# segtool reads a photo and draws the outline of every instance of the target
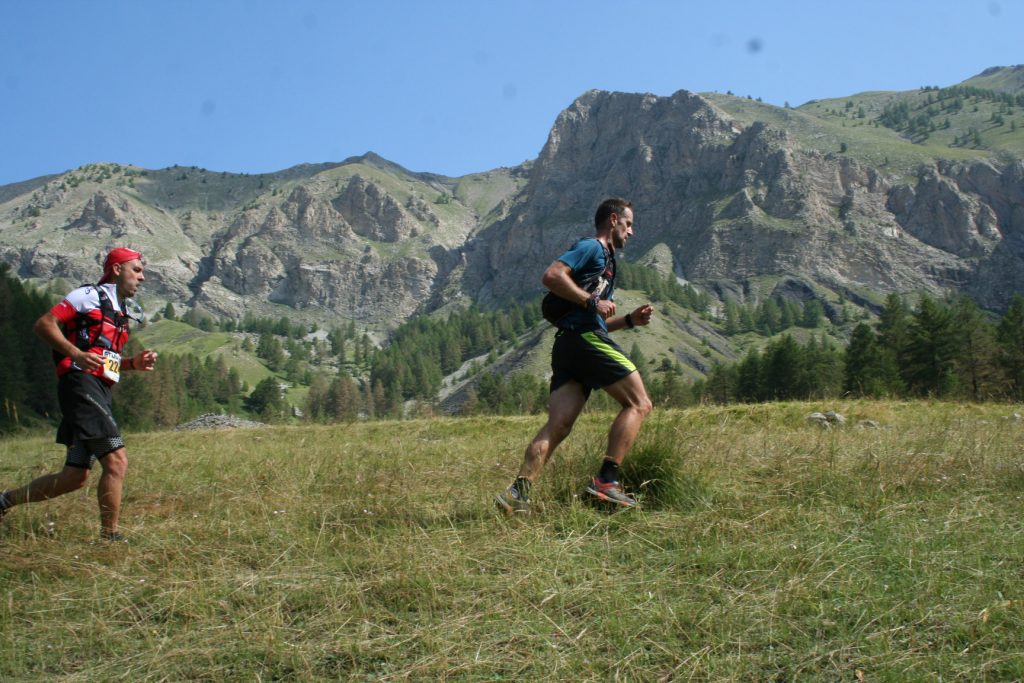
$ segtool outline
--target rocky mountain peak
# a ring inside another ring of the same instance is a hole
[[[837,292],[919,290],[937,293],[971,282],[982,260],[997,254],[1018,263],[1021,256],[1002,239],[1020,222],[1012,206],[1020,202],[1017,165],[977,162],[924,164],[912,183],[893,182],[877,169],[848,156],[808,147],[787,131],[760,121],[745,125],[701,96],[681,91],[669,97],[590,91],[560,115],[533,170],[519,210],[489,230],[486,249],[475,253],[470,282],[487,298],[538,292],[540,273],[573,239],[593,233],[590,216],[602,197],[621,194],[636,203],[636,236],[627,246],[627,258],[638,258],[658,243],[670,246],[676,275],[690,281],[743,280],[760,276],[788,274]],[[990,305],[1005,305],[1008,295],[976,293]]]

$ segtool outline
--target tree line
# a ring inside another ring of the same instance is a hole
[[[40,418],[60,415],[55,381],[40,381],[40,378],[55,378],[54,362],[50,350],[36,338],[31,329],[37,318],[52,305],[48,296],[25,286],[15,277],[11,275],[7,264],[0,264],[0,333],[5,341],[4,361],[0,365],[0,399],[3,405],[0,411],[0,431],[6,432],[20,425],[37,423]]]
[[[469,381],[461,411],[465,414],[515,414],[543,412],[547,399],[547,380],[527,374],[494,371],[499,356],[542,328],[538,299],[487,312],[475,306],[443,316],[417,316],[397,328],[381,349],[351,321],[311,336],[316,327],[251,316],[230,324],[248,331],[237,348],[254,352],[274,374],[250,388],[223,356],[162,353],[153,373],[126,373],[116,389],[115,412],[120,423],[130,429],[157,429],[177,425],[207,411],[243,414],[267,421],[297,418],[319,422],[404,416],[412,405],[419,414],[432,414],[446,382]],[[889,295],[876,323],[859,322],[843,346],[819,330],[825,319],[821,304],[770,298],[755,304],[726,303],[717,321],[726,335],[750,332],[773,338],[734,363],[714,365],[703,380],[691,381],[677,359],[662,359],[656,367],[634,346],[629,353],[643,373],[650,394],[658,405],[669,407],[711,402],[817,399],[845,395],[871,397],[928,397],[974,400],[1024,400],[1024,299],[1017,295],[1001,318],[982,311],[967,296],[940,300],[925,296],[912,308],[898,295]],[[7,361],[0,369],[0,431],[59,418],[51,352],[30,332],[35,319],[52,304],[52,296],[24,286],[4,268],[0,270],[0,323],[9,343]],[[710,317],[708,296],[648,269],[630,266],[624,279],[630,288],[652,288],[651,300],[672,300]],[[293,407],[285,398],[284,388],[301,387],[306,396]],[[599,392],[592,403],[597,407],[615,407]],[[139,345],[133,337],[126,353],[135,353]]]
[[[693,385],[694,399],[719,403],[828,398],[842,396],[958,399],[974,401],[995,400],[1024,401],[1024,298],[1016,294],[1005,314],[997,319],[983,311],[966,295],[942,301],[924,295],[913,310],[898,295],[890,294],[876,324],[857,323],[844,349],[813,333],[805,344],[798,343],[792,335],[786,334],[758,350],[751,351],[737,363],[715,366],[705,379]]]

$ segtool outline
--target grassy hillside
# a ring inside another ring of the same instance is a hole
[[[830,405],[784,404],[655,412],[627,462],[629,481],[644,494],[644,509],[610,515],[574,497],[601,452],[610,415],[586,414],[535,490],[545,513],[508,521],[493,510],[491,499],[511,478],[538,418],[435,420],[223,432],[130,434],[131,466],[123,516],[129,545],[98,544],[94,490],[13,511],[0,526],[0,679],[22,681],[83,680],[756,680],[1022,680],[1024,481],[1019,455],[1024,422],[1010,417],[1019,406],[857,402]],[[0,481],[7,485],[53,468],[60,459],[48,436],[0,441]],[[827,432],[805,421],[809,411],[831,408],[847,415],[847,426]]]
[[[138,330],[133,336],[144,346],[160,352],[183,355],[192,354],[204,359],[209,356],[223,355],[228,366],[236,368],[242,380],[253,386],[263,379],[274,374],[252,353],[241,350],[241,333],[211,332],[203,331],[182,322],[164,319]]]
[[[785,130],[806,148],[821,152],[846,154],[896,176],[909,176],[916,167],[937,158],[956,160],[974,159],[1001,153],[1024,154],[1024,108],[1018,99],[1024,83],[1024,66],[990,70],[957,86],[946,88],[931,86],[911,91],[880,91],[859,93],[839,98],[810,101],[794,109],[776,107],[749,98],[712,93],[702,95],[747,126],[759,120],[772,127]],[[893,116],[896,108],[905,108],[905,121]]]
[[[1024,64],[1005,67],[992,67],[965,81],[964,84],[976,87],[1004,92],[1018,93],[1024,90]]]

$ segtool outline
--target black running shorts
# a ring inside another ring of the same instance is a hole
[[[84,372],[72,371],[58,379],[58,397],[63,417],[57,431],[57,442],[68,446],[68,465],[89,469],[95,457],[102,457],[111,451],[124,446],[118,425],[112,415],[112,397],[110,388],[95,376]]]
[[[552,375],[550,389],[552,393],[569,380],[574,380],[583,385],[585,393],[588,397],[591,390],[606,387],[635,372],[636,368],[623,351],[602,329],[584,332],[558,331],[552,351]]]

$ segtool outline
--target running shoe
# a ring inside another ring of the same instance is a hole
[[[586,487],[585,492],[593,498],[600,501],[607,502],[625,508],[631,508],[637,506],[637,500],[630,495],[624,492],[618,482],[604,482],[595,476]]]
[[[494,497],[495,502],[498,507],[509,514],[530,514],[530,503],[528,497],[522,496],[518,490],[513,486],[511,486],[503,492]]]
[[[127,539],[124,535],[119,532],[110,532],[103,531],[101,534],[101,539],[110,543],[127,543]]]

